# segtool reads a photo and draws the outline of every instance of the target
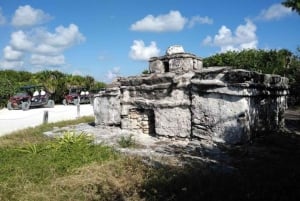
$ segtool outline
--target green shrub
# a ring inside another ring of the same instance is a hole
[[[126,148],[135,147],[136,145],[136,143],[134,139],[133,140],[133,135],[129,135],[131,136],[122,136],[118,142],[118,143],[122,148]]]

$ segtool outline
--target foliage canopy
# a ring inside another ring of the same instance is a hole
[[[300,58],[298,55],[294,54],[288,50],[284,49],[276,50],[265,50],[247,49],[249,50],[235,51],[229,51],[224,53],[220,53],[203,59],[203,67],[216,66],[231,66],[235,68],[257,71],[262,73],[271,74],[276,74],[288,77],[291,84],[300,83]]]

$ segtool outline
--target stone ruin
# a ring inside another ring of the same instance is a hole
[[[203,67],[202,59],[193,54],[185,53],[181,46],[171,46],[166,52],[165,56],[150,58],[149,63],[149,69],[150,73],[126,78],[120,77],[108,87],[97,95],[94,101],[95,125],[115,126],[146,135],[205,140],[230,144],[239,144],[244,143],[261,133],[277,131],[284,126],[283,114],[287,107],[288,79],[284,77],[228,67]]]

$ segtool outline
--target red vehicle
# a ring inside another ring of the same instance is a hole
[[[89,92],[89,91],[84,88],[78,87],[70,87],[66,95],[64,96],[63,103],[65,105],[72,104],[76,105],[80,103],[81,104],[87,103],[91,103],[92,96]]]
[[[43,106],[53,108],[55,104],[53,100],[50,99],[51,95],[45,88],[44,86],[40,85],[28,85],[30,86],[26,86],[20,87],[19,91],[8,100],[7,107],[9,110],[18,109],[27,110],[30,108]]]

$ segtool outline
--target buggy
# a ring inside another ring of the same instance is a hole
[[[78,104],[91,103],[92,96],[89,92],[89,91],[84,88],[80,87],[71,87],[67,92],[64,96],[63,103],[65,105],[72,104],[76,105]]]
[[[51,94],[51,93],[46,90],[44,86],[40,85],[30,85],[21,87],[17,93],[10,97],[7,104],[7,108],[10,110],[17,109],[27,110],[30,109],[28,108],[45,106],[46,107],[53,108],[55,104],[54,100],[50,100]]]

